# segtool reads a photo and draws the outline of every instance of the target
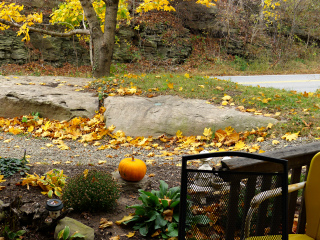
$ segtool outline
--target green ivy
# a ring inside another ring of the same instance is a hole
[[[6,178],[18,172],[22,175],[26,174],[26,172],[30,170],[29,166],[27,165],[28,161],[26,159],[26,151],[25,149],[24,155],[22,159],[10,158],[4,158],[0,157],[0,173]]]

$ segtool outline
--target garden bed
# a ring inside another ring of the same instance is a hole
[[[141,203],[138,199],[138,191],[134,190],[135,191],[126,192],[122,191],[119,200],[118,198],[116,208],[108,212],[98,212],[94,213],[88,212],[72,212],[67,216],[77,220],[94,229],[95,231],[95,239],[110,239],[108,238],[119,236],[119,238],[113,238],[116,239],[128,239],[127,234],[133,231],[130,226],[118,226],[115,222],[122,219],[125,216],[134,211],[134,209],[126,209],[126,206]],[[19,173],[18,173],[6,179],[6,181],[0,184],[5,187],[0,193],[0,199],[5,203],[10,203],[16,199],[16,197],[21,197],[20,203],[27,203],[28,205],[37,204],[37,203],[44,207],[48,199],[48,196],[41,194],[41,187],[30,187],[28,191],[26,186],[18,185],[22,181]],[[149,177],[150,181],[150,186],[145,190],[150,191],[153,189],[158,190],[159,188],[160,180],[164,180],[170,187],[179,186],[180,182],[181,168],[174,165],[166,164],[162,165],[148,166],[147,175],[151,174],[155,176]],[[36,227],[30,222],[27,224],[22,224],[19,226],[16,221],[14,229],[9,230],[16,231],[23,229],[27,231],[24,235],[24,239],[31,239],[48,240],[53,239],[53,232],[42,233],[35,230]],[[104,170],[111,172],[116,170],[116,167],[112,166],[94,166],[82,165],[78,166],[72,165],[60,165],[56,168],[62,169],[67,176],[70,177],[82,172],[86,169],[94,168]],[[28,173],[42,175],[54,167],[50,165],[33,165]],[[109,221],[113,222],[112,226],[103,229],[99,228],[101,218],[105,218]],[[152,239],[149,237],[143,237],[136,231],[134,236],[130,239]],[[8,224],[10,220],[6,219],[0,224],[0,237],[5,223]]]

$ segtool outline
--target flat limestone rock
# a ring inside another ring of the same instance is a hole
[[[121,185],[122,189],[122,191],[126,192],[130,192],[137,191],[140,189],[145,190],[151,185],[151,181],[149,177],[147,176],[146,176],[141,180],[137,182],[133,182],[127,181],[121,178],[119,171],[113,171],[112,174],[113,178]]]
[[[99,104],[98,97],[93,95],[94,94],[81,91],[75,91],[80,89],[90,81],[90,79],[83,78],[53,77],[15,76],[0,76],[0,117],[10,118],[39,112],[41,117],[45,117],[61,121],[64,120],[69,120],[74,117],[86,117],[90,118],[94,116],[96,110],[98,110]]]
[[[144,98],[135,96],[117,97],[109,97],[105,99],[104,105],[106,109],[104,114],[107,127],[113,124],[117,130],[122,130],[129,136],[158,136],[164,134],[171,136],[175,135],[178,130],[182,131],[183,135],[187,136],[196,135],[202,135],[204,128],[210,128],[214,131],[230,126],[234,128],[237,132],[248,130],[258,127],[266,126],[270,123],[277,123],[276,119],[262,116],[258,116],[248,113],[237,111],[236,109],[229,107],[220,108],[211,104],[207,104],[205,100],[191,99],[184,99],[177,96],[166,95],[152,98]]]

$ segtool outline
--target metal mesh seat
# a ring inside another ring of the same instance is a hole
[[[181,198],[180,207],[179,239],[201,240],[204,239],[225,239],[230,240],[239,239],[245,239],[246,231],[249,231],[250,239],[288,239],[287,228],[287,192],[288,186],[287,161],[285,160],[267,157],[261,155],[238,152],[215,152],[182,157]],[[241,162],[243,158],[250,158],[251,161],[267,161],[273,164],[279,165],[279,172],[255,172],[254,170],[245,172],[207,170],[197,169],[190,163],[195,160],[206,158],[216,158],[226,156],[237,156]],[[255,198],[263,199],[265,195],[281,195],[274,198],[263,201],[260,205],[255,208],[250,208],[251,201]],[[246,227],[245,223],[247,218],[250,218],[251,222],[250,226]],[[277,194],[283,190],[284,195]]]

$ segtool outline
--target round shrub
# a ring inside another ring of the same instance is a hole
[[[76,211],[92,211],[92,212],[101,210],[106,211],[111,209],[116,206],[116,201],[120,196],[120,185],[113,179],[111,174],[107,172],[94,169],[90,170],[86,169],[84,172],[73,177],[69,178],[62,192],[62,200],[66,208],[72,208]]]

